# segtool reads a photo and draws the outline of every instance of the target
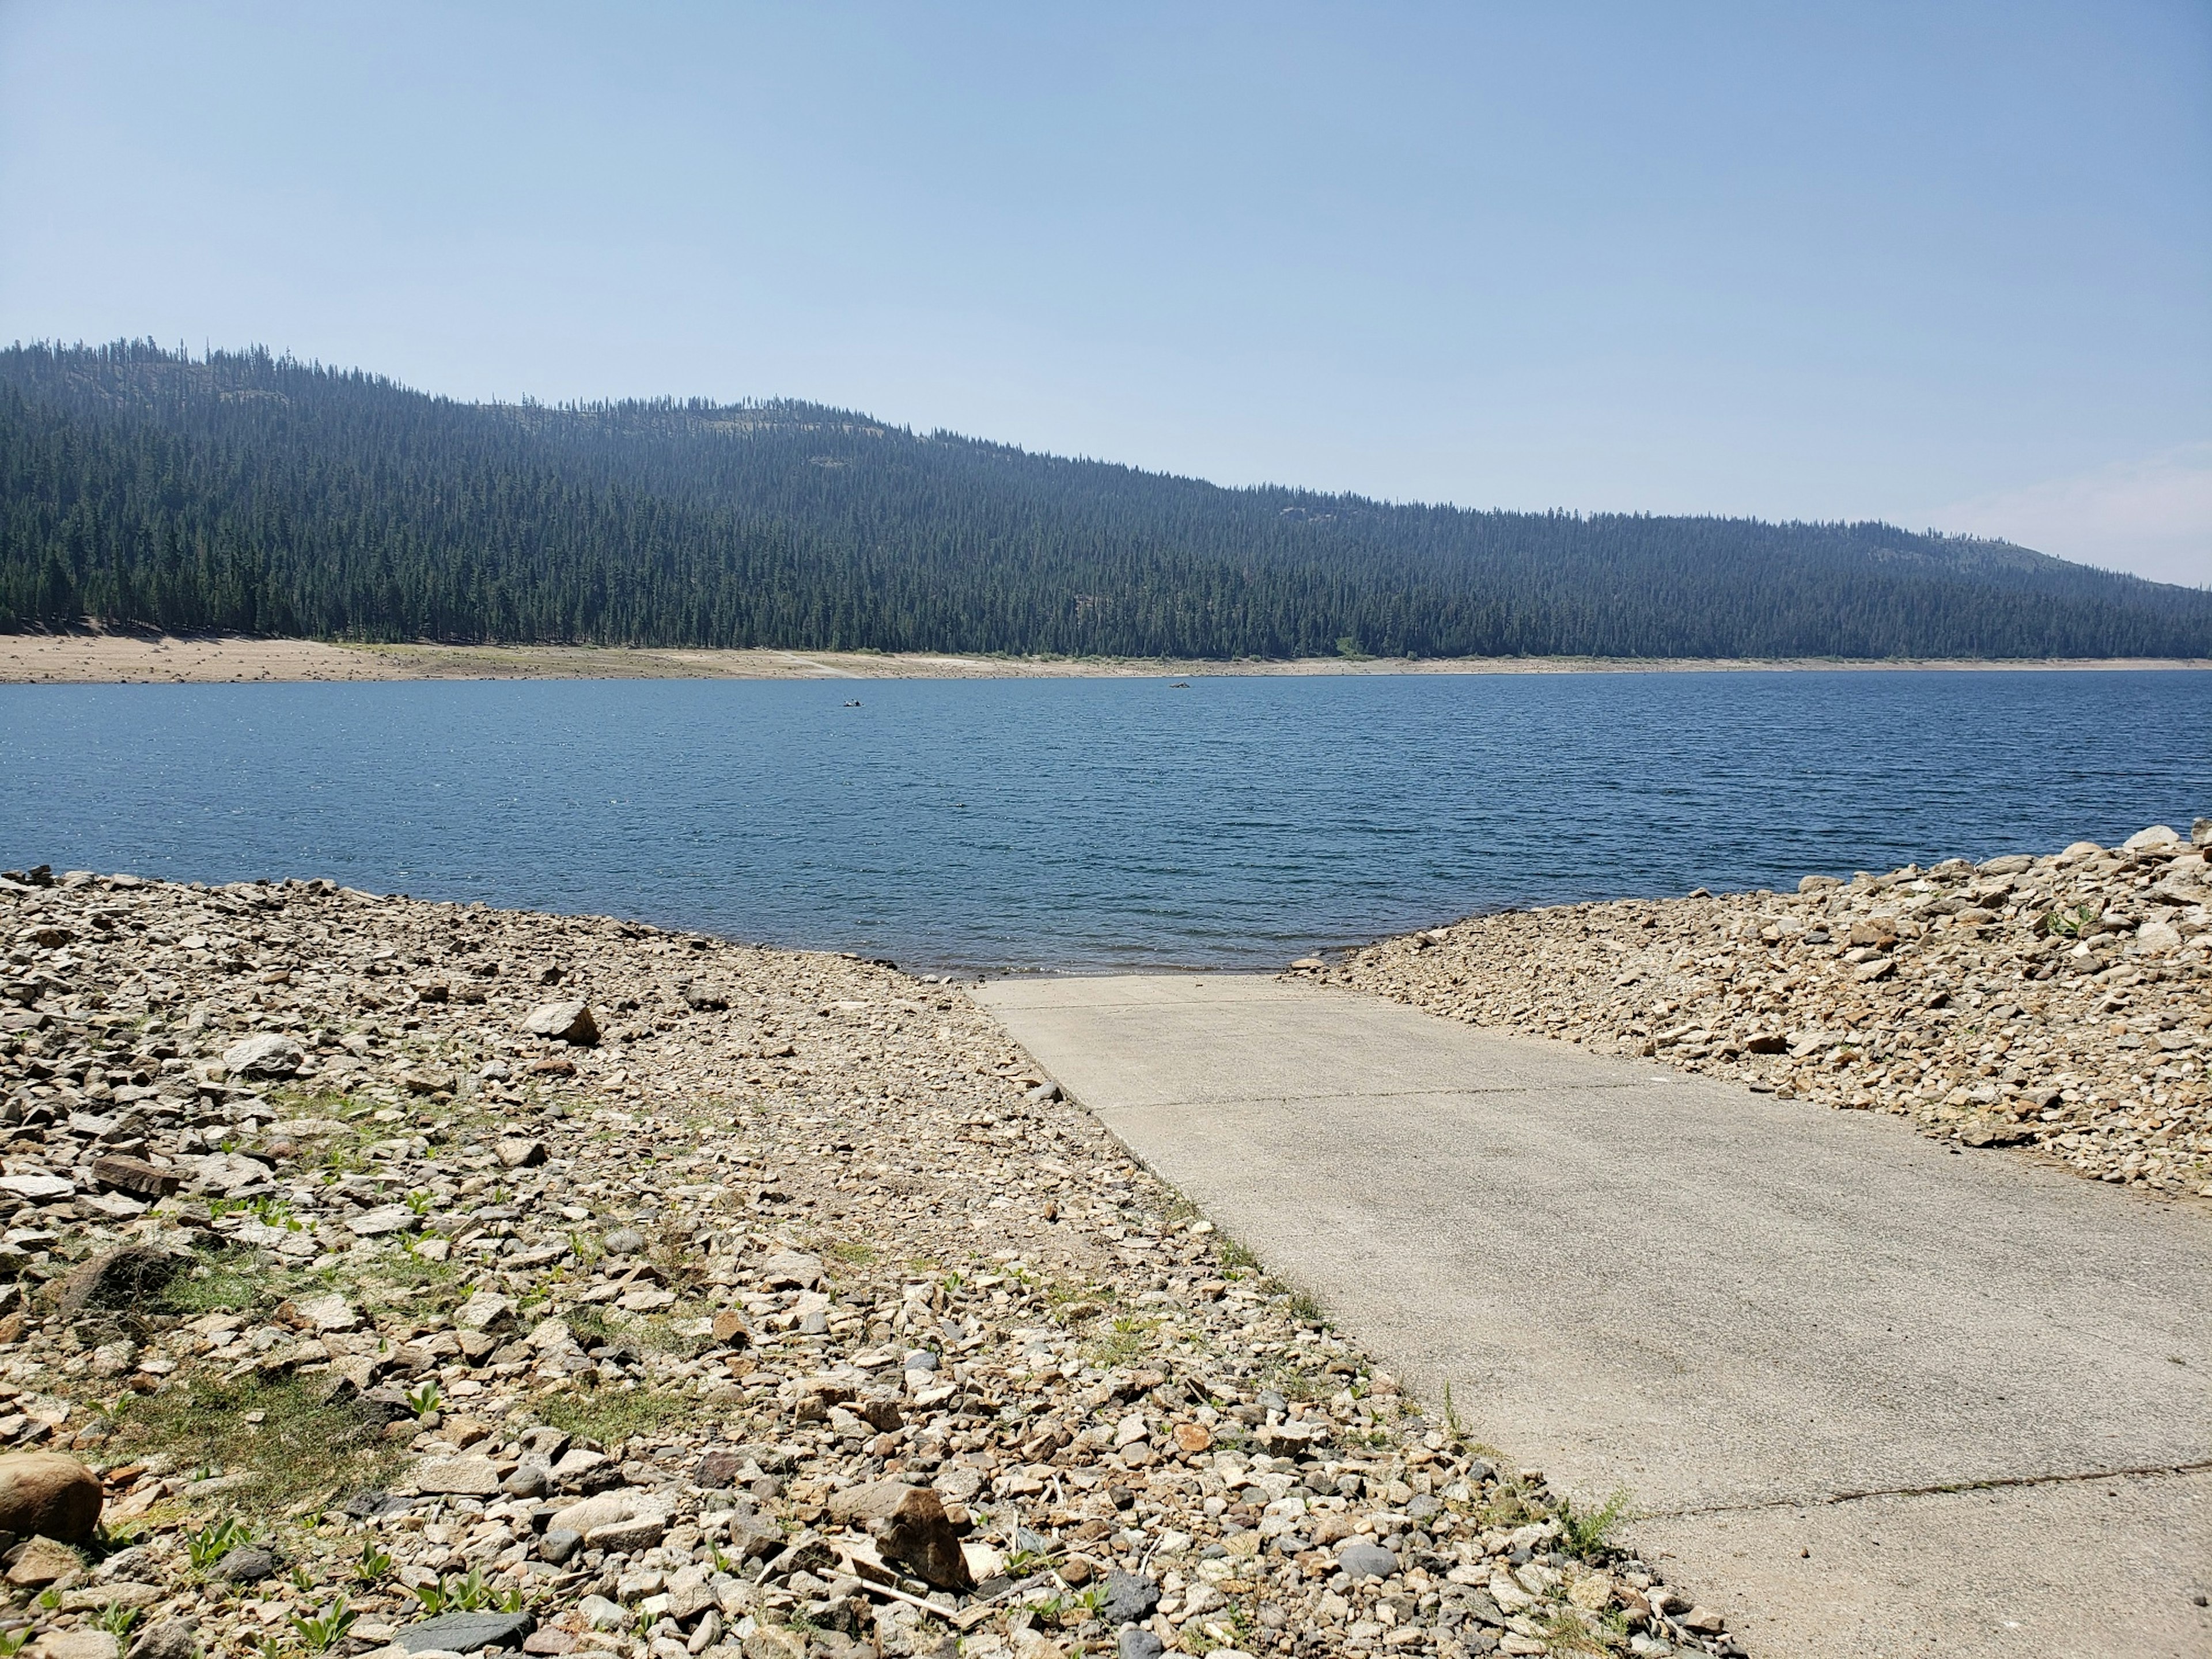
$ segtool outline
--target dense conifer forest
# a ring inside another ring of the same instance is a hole
[[[0,350],[0,630],[106,625],[327,637],[1215,657],[1310,654],[1954,657],[2212,655],[2212,594],[2106,574],[2003,544],[1851,524],[1467,511],[1270,488],[1235,489],[945,434],[919,434],[812,404],[648,402],[559,408],[465,404],[257,350],[195,359],[146,343]]]

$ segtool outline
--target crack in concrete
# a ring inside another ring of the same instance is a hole
[[[1637,1522],[1767,1512],[1782,1510],[1827,1508],[1883,1498],[1931,1496],[2089,1483],[2101,1480],[2179,1476],[2212,1472],[2212,1459],[2186,1463],[2127,1467],[2061,1474],[1990,1477],[1919,1486],[1869,1489],[1800,1498],[1776,1499],[1747,1504],[1705,1505],[1637,1514]]]

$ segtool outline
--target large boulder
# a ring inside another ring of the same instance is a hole
[[[278,1078],[295,1075],[305,1063],[305,1052],[295,1040],[280,1034],[261,1034],[245,1038],[225,1050],[222,1063],[232,1076]]]
[[[544,1004],[532,1010],[522,1024],[527,1033],[580,1046],[593,1046],[599,1042],[599,1031],[589,1005],[580,1000]]]
[[[104,1498],[101,1480],[78,1460],[56,1453],[26,1452],[0,1455],[0,1530],[21,1537],[40,1535],[72,1545],[88,1542],[94,1534]]]
[[[867,1483],[835,1493],[830,1501],[832,1518],[844,1524],[864,1526],[886,1559],[904,1564],[919,1577],[938,1589],[964,1592],[974,1582],[961,1549],[959,1538],[937,1492],[890,1479]]]

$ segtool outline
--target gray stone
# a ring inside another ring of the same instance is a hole
[[[1344,1542],[1338,1553],[1338,1567],[1353,1578],[1370,1577],[1385,1578],[1394,1576],[1399,1570],[1398,1559],[1390,1551],[1365,1539],[1355,1538]]]
[[[516,1305],[513,1299],[484,1291],[477,1291],[453,1315],[454,1326],[465,1330],[488,1332],[506,1329],[512,1326]]]
[[[544,1496],[551,1490],[552,1481],[550,1466],[541,1459],[525,1458],[501,1483],[501,1489],[511,1497],[534,1498]]]
[[[198,1659],[199,1646],[196,1628],[189,1619],[173,1618],[157,1621],[143,1629],[128,1650],[127,1659]]]
[[[379,1206],[351,1218],[345,1224],[350,1231],[361,1237],[377,1237],[410,1231],[418,1224],[420,1218],[414,1211],[403,1203]]]
[[[300,1045],[290,1037],[277,1034],[262,1034],[245,1038],[225,1051],[222,1063],[231,1075],[240,1077],[289,1077],[298,1072],[305,1061],[305,1054]]]
[[[1118,1639],[1118,1659],[1159,1659],[1165,1649],[1162,1639],[1152,1631],[1139,1626],[1133,1626],[1121,1631]]]
[[[531,1034],[570,1043],[574,1046],[592,1046],[597,1043],[600,1033],[588,1004],[580,1000],[552,1003],[536,1007],[525,1018],[524,1029]]]
[[[756,1270],[756,1277],[763,1288],[769,1290],[789,1288],[811,1290],[821,1285],[824,1273],[823,1265],[819,1256],[802,1252],[776,1252],[765,1257]]]
[[[555,1565],[564,1565],[583,1544],[582,1534],[564,1528],[549,1527],[539,1540],[537,1552],[541,1559]]]
[[[416,1468],[416,1480],[418,1492],[428,1494],[488,1497],[500,1492],[501,1478],[496,1466],[490,1459],[479,1455],[463,1455],[455,1456],[424,1458]]]
[[[1138,1623],[1152,1615],[1162,1597],[1159,1588],[1150,1577],[1116,1569],[1109,1571],[1098,1616],[1109,1627]]]
[[[273,1551],[261,1546],[246,1546],[232,1549],[219,1559],[212,1576],[225,1582],[243,1584],[258,1583],[276,1575],[281,1568],[281,1561]]]
[[[405,1653],[416,1654],[435,1650],[471,1655],[485,1647],[518,1647],[535,1624],[530,1614],[482,1611],[445,1614],[399,1629],[394,1641]]]
[[[592,1528],[585,1537],[588,1547],[624,1553],[653,1548],[661,1543],[667,1531],[666,1519],[659,1514],[647,1513]]]
[[[647,1242],[642,1233],[633,1228],[623,1227],[613,1230],[605,1235],[603,1241],[604,1246],[608,1254],[615,1255],[629,1255],[643,1249]]]

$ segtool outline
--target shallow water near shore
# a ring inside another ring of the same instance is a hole
[[[0,860],[210,881],[318,874],[369,890],[556,911],[616,914],[759,942],[854,951],[924,971],[1258,966],[1486,908],[1708,889],[1795,886],[1799,876],[2057,847],[2212,812],[2212,675],[2197,672],[1853,672],[1267,678],[1120,680],[509,682],[0,687]]]

